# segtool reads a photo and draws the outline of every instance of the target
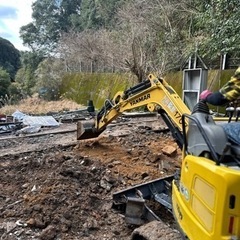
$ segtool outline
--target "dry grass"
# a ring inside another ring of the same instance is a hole
[[[48,102],[41,99],[36,96],[32,97],[27,99],[22,100],[18,105],[7,105],[0,109],[0,114],[11,115],[17,110],[18,110],[26,114],[45,114],[49,112],[50,112],[70,111],[80,109],[85,107],[72,101],[64,99],[59,101],[52,101]]]

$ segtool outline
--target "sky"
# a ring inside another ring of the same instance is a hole
[[[8,40],[19,50],[29,50],[28,48],[23,46],[22,41],[20,38],[19,33],[21,27],[28,24],[28,23],[32,22],[31,16],[32,12],[31,6],[34,1],[35,0],[0,0],[0,37],[1,37]]]

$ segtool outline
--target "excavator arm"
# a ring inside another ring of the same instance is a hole
[[[98,137],[106,128],[112,121],[118,117],[124,112],[138,108],[144,106],[146,106],[150,112],[158,112],[162,117],[166,124],[169,128],[177,142],[180,147],[182,146],[182,114],[190,114],[190,111],[172,87],[162,78],[158,78],[151,73],[146,80],[140,83],[135,86],[123,91],[116,93],[112,100],[106,100],[104,105],[92,121],[83,122],[79,122],[78,128],[77,139],[79,140],[93,138]]]

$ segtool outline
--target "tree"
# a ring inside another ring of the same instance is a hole
[[[122,7],[118,11],[118,23],[119,40],[122,44],[117,49],[122,52],[124,48],[125,54],[121,54],[126,58],[126,66],[137,76],[140,82],[150,71],[155,72],[161,75],[170,70],[177,69],[181,66],[181,62],[188,54],[192,47],[191,40],[187,34],[190,22],[191,12],[187,8],[189,1],[180,1],[174,0],[170,1],[166,0],[161,1],[155,0],[152,1],[135,0],[129,1]]]
[[[9,97],[9,93],[8,89],[11,84],[10,77],[9,73],[1,67],[0,68],[0,106],[4,105],[5,99],[7,99]]]
[[[18,88],[20,92],[22,97],[25,97],[30,96],[33,94],[36,83],[35,71],[38,67],[39,63],[44,60],[44,54],[40,51],[36,52],[32,52],[24,51],[26,52],[21,52],[21,60],[22,66],[18,71],[15,78],[16,84],[15,84],[17,88]]]
[[[13,82],[13,84],[12,82],[8,89],[9,93],[9,97],[10,96],[8,100],[8,104],[17,104],[23,97],[22,92],[17,83]]]
[[[21,59],[22,67],[27,68],[29,68],[33,73],[36,70],[40,62],[44,60],[45,56],[44,57],[44,52],[38,51],[23,51],[25,52],[21,52]]]
[[[82,71],[95,72],[99,71],[104,72],[105,70],[112,71],[113,65],[113,51],[112,34],[106,30],[102,29],[100,30],[85,30],[79,33],[72,32],[67,34],[63,35],[59,43],[59,49],[58,47],[59,54],[64,61],[66,71],[71,72]]]
[[[228,1],[226,0],[215,0],[209,1],[205,0],[203,1],[195,1],[194,4],[196,11],[193,17],[193,30],[192,32],[194,37],[199,39],[198,46],[201,55],[208,58],[213,59],[218,58],[221,53],[227,53],[234,57],[240,57],[240,40],[238,36],[240,29],[239,22],[240,6],[240,2],[237,0]]]
[[[67,33],[62,36],[59,47],[60,55],[65,60],[66,68],[70,71],[77,71],[82,70],[84,64],[91,62],[92,64],[91,71],[96,65],[99,71],[103,71],[106,69],[114,69],[114,71],[130,71],[136,75],[141,82],[151,70],[161,74],[172,69],[178,69],[181,64],[181,60],[187,56],[191,48],[191,42],[188,34],[189,24],[191,13],[185,10],[187,3],[179,3],[178,1],[164,2],[160,2],[156,0],[150,1],[135,0],[129,1],[124,5],[117,9],[117,28],[109,30],[105,29],[91,30],[87,29],[79,33],[73,32]],[[106,66],[99,69],[100,64]],[[88,4],[92,3],[97,4],[93,1],[88,2]]]
[[[24,98],[25,98],[32,95],[33,93],[33,87],[34,87],[36,83],[34,75],[29,68],[24,68],[24,67],[20,69],[19,70],[16,75],[16,86],[19,90],[21,92],[21,96]]]
[[[123,4],[123,0],[97,0],[99,1],[93,0],[82,0],[80,17],[79,19],[81,27],[81,30],[92,29],[112,29],[115,27],[117,18],[116,19],[117,8]]]
[[[112,29],[116,23],[116,12],[118,7],[125,0],[70,0],[37,0],[32,4],[33,14],[32,13],[33,22],[21,27],[20,31],[20,35],[23,40],[23,43],[35,51],[40,49],[45,50],[46,54],[53,51],[56,47],[59,39],[63,34],[71,31],[80,32],[87,29],[102,29],[100,28]]]
[[[36,0],[32,6],[33,12],[32,14],[33,22],[21,27],[20,31],[20,35],[23,40],[23,43],[28,46],[35,51],[41,49],[46,51],[46,53],[53,51],[55,48],[59,38],[63,32],[67,32],[70,30],[75,28],[74,23],[75,23],[74,19],[79,15],[80,9],[81,1],[75,0],[67,1],[69,0]]]
[[[35,75],[37,83],[35,89],[40,95],[40,96],[46,100],[58,100],[60,96],[60,88],[62,81],[63,74],[64,70],[62,61],[59,59],[51,58],[47,58],[39,64],[38,68],[35,72]]]
[[[20,67],[20,53],[14,46],[11,42],[7,40],[0,37],[0,67],[1,67],[7,71],[13,80],[17,71]]]

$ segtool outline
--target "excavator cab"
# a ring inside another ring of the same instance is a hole
[[[205,239],[240,239],[240,194],[239,190],[240,182],[240,168],[239,153],[240,147],[230,142],[227,133],[224,129],[223,125],[215,123],[212,118],[205,103],[199,102],[191,115],[184,115],[183,120],[188,117],[189,121],[188,130],[183,127],[184,143],[184,148],[182,165],[180,177],[173,180],[172,189],[172,200],[173,214],[179,227],[186,239],[200,240]]]

